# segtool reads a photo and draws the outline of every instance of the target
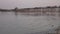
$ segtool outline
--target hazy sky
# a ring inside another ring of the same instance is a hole
[[[8,8],[6,9],[10,8],[19,7],[17,8],[22,8],[35,7],[39,7],[48,6],[52,6],[56,5],[59,6],[60,4],[60,0],[0,0],[0,8]]]

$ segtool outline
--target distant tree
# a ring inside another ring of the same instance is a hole
[[[17,11],[19,9],[17,7],[13,10]]]
[[[57,8],[57,6],[53,6],[50,8]]]
[[[51,8],[51,6],[47,6],[46,8]]]
[[[34,7],[36,8],[32,8],[35,9],[40,9],[38,7]]]
[[[59,7],[60,9],[60,6]]]
[[[57,8],[57,6],[48,6],[45,8]]]
[[[14,7],[15,14],[17,17],[17,13],[18,9],[17,6],[15,9]]]

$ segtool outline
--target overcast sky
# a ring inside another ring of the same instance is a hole
[[[59,6],[60,4],[60,0],[0,0],[0,8],[7,8],[5,9],[17,7],[19,8],[23,8],[34,7],[39,7],[50,6],[54,6],[55,5]]]

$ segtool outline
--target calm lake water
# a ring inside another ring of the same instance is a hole
[[[0,12],[0,34],[31,34],[37,32],[39,32],[46,31],[50,29],[50,30],[56,28],[60,25],[60,17],[58,16],[33,16],[25,15],[21,15],[19,12],[16,16],[15,12]],[[52,26],[53,25],[55,26]]]

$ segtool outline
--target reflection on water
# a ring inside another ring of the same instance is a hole
[[[21,15],[21,13],[17,12],[18,13],[12,12],[0,12],[0,34],[39,34],[43,32],[43,34],[47,33],[45,32],[47,31],[51,31],[49,30],[53,31],[54,31],[55,28],[60,25],[60,17],[56,16],[33,16],[25,15]],[[52,30],[52,29],[53,29],[54,30]]]

